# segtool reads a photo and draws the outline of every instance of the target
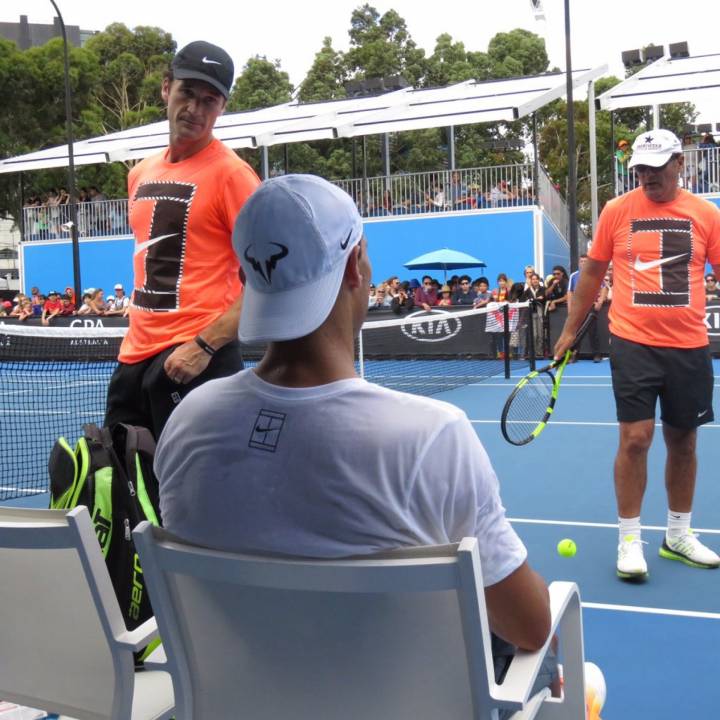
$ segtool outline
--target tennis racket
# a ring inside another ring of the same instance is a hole
[[[501,431],[505,439],[513,445],[522,446],[532,441],[544,430],[553,412],[565,368],[574,351],[579,345],[591,325],[596,319],[596,311],[591,311],[585,319],[577,332],[573,345],[566,352],[563,358],[528,374],[519,381],[505,403],[501,418]]]

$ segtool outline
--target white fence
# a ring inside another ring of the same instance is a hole
[[[720,145],[711,147],[687,149],[683,151],[684,159],[684,167],[678,184],[694,193],[703,194],[716,193],[720,192]],[[632,169],[628,171],[626,166],[622,165],[615,159],[615,194],[620,195],[639,186],[636,174]]]
[[[103,237],[115,235],[125,235],[130,233],[127,217],[127,199],[122,199],[78,203],[78,230],[80,237]],[[70,238],[70,208],[68,204],[59,205],[35,205],[23,207],[24,223],[24,241],[30,241],[61,239]]]

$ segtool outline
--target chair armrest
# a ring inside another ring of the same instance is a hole
[[[560,640],[563,659],[564,682],[565,688],[580,682],[582,700],[584,704],[583,668],[584,658],[579,590],[575,583],[555,581],[550,584],[549,588],[551,616],[551,627],[550,632],[542,648],[533,652],[518,650],[510,665],[502,685],[495,686],[492,695],[499,700],[527,703],[533,685],[556,632],[560,629]]]
[[[147,646],[151,640],[155,639],[158,635],[158,630],[155,618],[151,617],[133,630],[126,630],[119,635],[116,639],[119,644],[129,648],[136,652]]]

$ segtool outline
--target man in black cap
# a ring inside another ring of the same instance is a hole
[[[121,422],[149,427],[158,437],[170,413],[188,391],[209,379],[232,374],[243,368],[237,335],[242,293],[239,263],[230,244],[234,222],[241,207],[260,182],[253,170],[212,135],[215,122],[224,111],[234,78],[233,61],[225,50],[204,41],[196,41],[178,51],[162,84],[162,99],[166,102],[169,127],[169,147],[160,154],[145,159],[131,170],[128,180],[129,220],[135,237],[134,280],[129,330],[120,349],[119,364],[109,386],[105,425]]]

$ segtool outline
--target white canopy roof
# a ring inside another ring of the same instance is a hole
[[[596,101],[599,109],[610,110],[633,107],[643,107],[682,102],[701,102],[709,100],[719,105],[718,94],[720,87],[720,54],[709,54],[700,56],[672,59],[666,56],[661,58],[599,96]]]
[[[555,72],[536,76],[481,82],[469,81],[441,88],[419,89],[406,88],[376,96],[315,103],[291,102],[259,110],[227,114],[219,117],[214,134],[231,148],[254,148],[289,143],[359,136],[445,126],[518,120],[566,94],[565,73]],[[168,142],[168,122],[156,123],[74,143],[74,163],[79,165],[139,159],[165,148]],[[0,174],[68,166],[67,144],[0,161]],[[573,85],[577,88],[605,74],[608,66],[573,71]]]

